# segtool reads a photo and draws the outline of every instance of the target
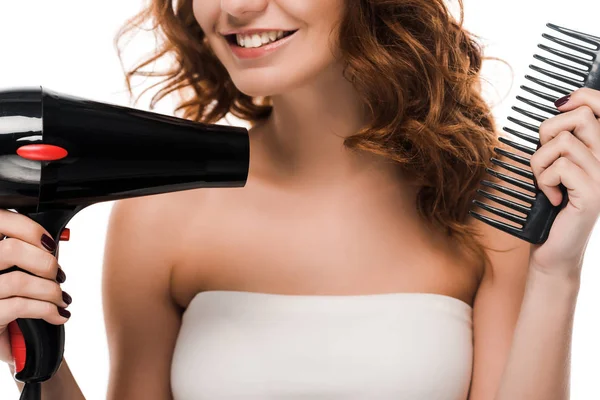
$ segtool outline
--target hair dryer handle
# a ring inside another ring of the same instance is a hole
[[[19,318],[9,324],[9,335],[15,366],[15,379],[22,382],[42,382],[51,378],[57,371],[62,363],[64,350],[65,335],[64,324],[54,325],[42,319]],[[23,213],[44,227],[51,235],[55,241],[59,244],[60,234],[67,223],[82,207],[68,209],[54,210],[42,212]],[[18,270],[30,274],[32,273],[15,266],[0,272],[7,273]],[[57,247],[55,255],[59,252]]]
[[[9,334],[13,356],[15,364],[15,379],[24,382],[42,382],[51,378],[59,368],[63,358],[65,333],[64,332],[64,325],[53,325],[41,319],[18,319],[9,324]]]

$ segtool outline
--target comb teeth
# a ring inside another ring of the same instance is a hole
[[[552,60],[552,59],[535,54],[534,58],[539,60],[549,65],[563,70],[574,75],[576,75],[582,78],[580,81],[583,85],[584,80],[587,76],[590,68],[582,69],[572,67],[567,64]]]
[[[514,107],[513,105],[512,110],[516,111],[530,118],[538,121],[539,122],[544,122],[547,118],[547,117],[525,110],[515,106]],[[535,131],[539,133],[539,128],[536,127]]]
[[[582,46],[578,44],[563,40],[551,35],[546,34],[542,34],[542,37],[567,48],[586,55],[594,56],[594,51],[588,47]]]
[[[535,150],[529,147],[510,140],[503,137],[499,137],[499,141],[508,145],[518,150],[527,154],[532,155],[534,154]],[[523,134],[516,131],[512,131],[518,133],[516,134],[519,134],[514,136],[523,137],[529,137],[529,135]]]
[[[525,218],[516,215],[511,213],[492,206],[488,205],[477,200],[474,200],[473,203],[481,208],[490,212],[496,215],[500,216],[518,224],[523,225],[525,224],[526,220]]]
[[[520,86],[520,88],[525,91],[530,93],[542,99],[552,102],[556,101],[560,97],[555,95],[551,95],[539,90],[534,89],[524,85]],[[543,86],[552,90],[556,90],[558,86],[551,83],[544,81],[538,80],[543,83]],[[532,69],[537,70],[537,67],[533,66]],[[569,94],[571,91],[569,89]]]
[[[494,195],[486,191],[480,189],[476,192],[489,199],[494,201],[499,204],[503,205],[526,215],[531,211],[531,207],[525,206],[520,204],[503,198],[499,196]]]
[[[561,113],[556,108],[552,108],[539,103],[521,96],[517,96],[516,99],[530,106],[538,109],[552,115],[557,115]],[[570,91],[564,90],[566,91],[565,95],[569,94],[572,92]],[[525,86],[521,86],[522,90]],[[564,92],[559,92],[562,93]]]
[[[491,161],[492,163],[516,174],[526,178],[532,181],[534,180],[534,176],[532,172],[529,171],[522,168],[520,168],[492,157]]]
[[[574,38],[588,43],[595,46],[596,50],[600,50],[600,37],[592,35],[585,33],[579,32],[550,23],[546,24],[546,26],[552,29]]]
[[[500,136],[497,140],[525,155],[517,154],[502,148],[494,148],[495,153],[506,158],[509,163],[494,157],[490,160],[493,166],[511,173],[511,176],[490,168],[486,169],[487,173],[501,181],[497,183],[487,180],[482,180],[481,185],[497,191],[500,195],[479,189],[477,193],[487,199],[506,208],[502,209],[475,199],[472,204],[517,226],[509,224],[470,210],[470,215],[494,227],[531,243],[540,244],[546,240],[556,215],[568,202],[567,190],[562,184],[558,186],[563,194],[562,204],[554,207],[537,186],[530,164],[530,158],[540,146],[539,135],[539,125],[519,118],[508,117],[508,121],[536,135],[524,133],[509,127],[503,127],[503,130],[519,139],[534,145],[534,148]],[[512,110],[518,113],[523,118],[540,123],[560,113],[553,104],[549,104],[581,87],[586,87],[600,90],[600,37],[565,28],[549,23],[547,27],[568,38],[560,38],[556,35],[543,33],[542,37],[550,41],[553,45],[539,44],[538,48],[548,53],[548,56],[535,54],[534,59],[543,63],[544,67],[530,64],[529,68],[540,76],[526,75],[524,78],[542,89],[523,85],[519,88],[533,96],[535,100],[520,95],[515,98],[520,102],[543,113],[534,112],[522,107],[513,106]],[[575,39],[592,47],[576,43],[569,38]],[[504,182],[514,187],[504,186]]]
[[[530,167],[530,161],[528,158],[512,153],[500,148],[495,148],[495,152],[507,158],[517,162],[523,165]]]
[[[508,120],[528,129],[539,134],[539,126],[534,125],[520,120],[512,117],[508,117]]]
[[[593,63],[588,59],[573,55],[563,51],[552,48],[543,44],[539,44],[538,47],[550,53],[562,58],[566,59],[575,63],[577,63],[586,67],[586,71],[589,71]],[[584,74],[584,78],[585,76],[588,74]]]
[[[535,195],[537,193],[537,189],[534,184],[529,183],[520,179],[516,178],[510,176],[494,170],[490,168],[487,168],[486,171],[491,175],[497,178],[522,189],[526,190]]]
[[[568,77],[546,69],[538,67],[535,65],[528,66],[535,71],[539,72],[547,76],[560,81],[568,84],[577,88],[581,88],[584,84],[583,80],[576,80]]]
[[[493,227],[521,238],[524,235],[522,234],[523,230],[522,228],[517,228],[508,224],[495,220],[484,215],[482,215],[472,211],[469,211],[469,214],[481,221]]]
[[[558,47],[542,44],[537,47],[556,57],[558,60],[536,54],[535,53],[534,58],[559,70],[564,71],[576,77],[572,78],[535,66],[529,66],[534,70],[559,81],[566,83],[576,88],[585,87],[600,89],[600,37],[558,26],[549,22],[546,26],[561,34],[592,46],[586,46],[567,39],[560,38],[543,32],[542,37],[553,43],[558,45]],[[568,65],[563,61],[568,61],[578,66]]]
[[[490,181],[484,180],[480,183],[483,185],[494,189],[502,193],[510,196],[516,199],[523,201],[532,205],[535,203],[536,198],[513,189],[505,187]]]

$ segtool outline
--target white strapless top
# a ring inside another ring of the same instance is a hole
[[[461,300],[444,295],[428,293],[404,293],[357,295],[289,295],[231,291],[207,291],[198,293],[185,311],[175,349],[171,372],[171,386],[174,400],[223,400],[238,399],[267,400],[312,399],[351,400],[355,399],[410,400],[466,400],[471,380],[473,346],[472,335],[472,307]]]

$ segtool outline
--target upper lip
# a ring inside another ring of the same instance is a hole
[[[261,33],[265,32],[276,31],[282,31],[287,32],[296,30],[294,29],[290,29],[270,28],[256,28],[252,29],[243,29],[233,30],[222,32],[221,33],[222,36],[232,35],[235,34],[248,35]]]

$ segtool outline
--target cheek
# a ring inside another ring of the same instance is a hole
[[[219,15],[219,2],[214,0],[193,0],[193,13],[196,20],[205,34],[211,35],[212,34]]]
[[[296,12],[299,18],[306,22],[307,34],[308,42],[313,44],[316,52],[320,58],[326,57],[330,58],[332,52],[337,55],[339,22],[340,23],[343,16],[345,4],[345,0],[307,0],[303,1],[296,1]]]
[[[216,32],[221,14],[219,0],[193,0],[193,14],[200,27],[204,33],[210,47],[217,57],[222,61],[226,47],[221,38]]]
[[[341,15],[343,10],[346,5],[346,0],[304,0],[300,1],[296,0],[279,0],[277,2],[286,13],[309,24],[316,21],[325,20],[334,20]]]

